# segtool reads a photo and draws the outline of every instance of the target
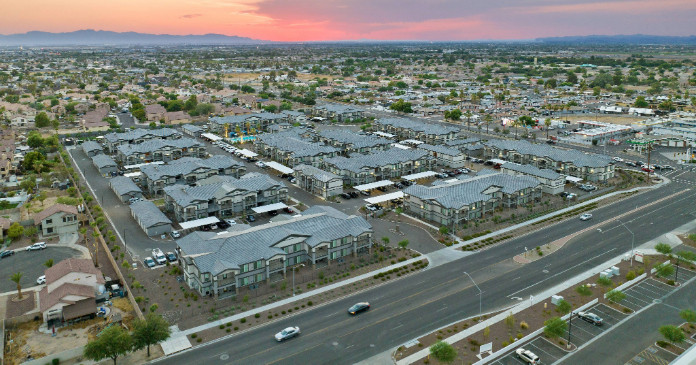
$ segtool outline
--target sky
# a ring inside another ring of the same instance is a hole
[[[4,2],[0,16],[0,34],[13,34],[36,30],[54,32],[66,32],[84,29],[108,30],[121,32],[130,31],[159,34],[201,34],[214,33],[277,41],[385,40],[434,40],[530,39],[540,37],[574,35],[611,34],[696,35],[696,0],[95,0],[23,0]]]

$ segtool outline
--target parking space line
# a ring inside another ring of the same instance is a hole
[[[594,309],[594,310],[603,314],[605,318],[608,317],[617,322],[622,320],[616,317],[615,317],[606,310],[602,308],[603,309]],[[622,313],[611,307],[607,307],[611,310],[616,312],[620,313]],[[609,324],[613,326],[616,323],[611,323]]]
[[[639,293],[644,295],[653,299],[658,298],[664,295],[651,290],[649,288],[643,287],[635,287],[633,291],[636,293]],[[641,291],[645,291],[651,294],[646,294]]]
[[[600,327],[593,324],[588,323],[583,320],[579,320],[585,324],[577,325],[579,329],[591,335],[591,336],[595,336],[604,331],[600,328]],[[593,333],[593,332],[589,330],[589,328],[593,328],[595,330],[599,331],[599,333]]]
[[[657,290],[668,292],[670,291],[674,288],[662,282],[652,279],[650,280],[646,280],[643,284],[650,287],[654,288]]]
[[[663,288],[661,287],[648,282],[645,282],[645,285],[648,286],[652,287],[654,290],[661,291],[665,291],[665,294],[670,291],[670,288]],[[660,284],[662,284],[661,282]]]
[[[531,344],[530,342],[530,346],[547,355],[551,358],[558,359],[557,357],[545,351],[541,348],[537,346],[532,342]],[[540,339],[550,343],[550,345],[555,346],[547,340],[543,338]]]
[[[637,310],[634,308],[625,304],[625,303],[629,303],[638,308],[636,309],[640,309],[644,307],[648,304],[647,301],[645,305],[641,305],[640,303],[637,303],[629,299],[629,297],[634,299],[636,298],[630,295],[628,293],[626,297],[621,303],[621,305],[629,307],[631,309]]]
[[[634,296],[635,292],[632,294],[633,293],[626,293],[627,297],[631,297],[636,300],[636,301],[645,303],[645,305],[652,303],[650,302],[652,301],[647,301],[642,299],[639,297],[635,295]]]

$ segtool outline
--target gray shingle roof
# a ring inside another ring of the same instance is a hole
[[[454,127],[442,126],[433,124],[418,122],[409,119],[401,118],[384,118],[375,120],[375,124],[388,125],[398,128],[407,129],[418,132],[422,132],[429,135],[445,135],[453,132],[458,133],[461,129]]]
[[[126,156],[129,156],[133,154],[146,153],[154,152],[166,147],[173,147],[179,149],[195,147],[203,147],[204,145],[200,142],[194,139],[183,137],[182,138],[171,140],[154,139],[145,141],[143,143],[122,145],[118,146],[116,150]]]
[[[237,179],[231,176],[217,175],[198,181],[197,186],[191,187],[178,185],[166,187],[164,189],[165,194],[171,197],[175,202],[181,206],[187,206],[196,201],[206,201],[215,198],[220,198],[231,192],[238,190],[252,192],[264,191],[275,187],[279,189],[285,187],[284,183],[275,181],[267,175],[256,173],[249,173]]]
[[[150,201],[139,201],[131,204],[130,208],[140,225],[145,228],[149,228],[157,225],[166,224],[171,224],[172,222],[155,204]]]
[[[136,129],[121,133],[109,133],[103,136],[108,142],[116,142],[121,140],[130,141],[141,138],[148,135],[154,138],[164,138],[176,135],[182,135],[179,131],[169,128],[164,128],[160,129]]]
[[[384,138],[365,135],[363,134],[357,134],[353,131],[341,130],[326,130],[319,132],[319,135],[325,138],[343,143],[350,144],[355,148],[360,149],[358,148],[372,147],[384,145],[389,145],[393,142]]]
[[[149,165],[141,167],[141,172],[149,179],[154,180],[158,180],[164,177],[174,177],[187,174],[199,168],[204,168],[216,170],[225,169],[232,167],[243,167],[245,166],[241,163],[228,156],[222,155],[214,155],[207,159],[203,159],[192,157],[186,157],[176,160],[164,165]]]
[[[106,155],[102,154],[98,154],[91,158],[92,159],[95,166],[100,169],[106,167],[108,167],[117,166],[116,162],[110,157]]]
[[[366,154],[353,154],[348,158],[341,156],[330,158],[324,160],[326,164],[332,165],[338,168],[354,172],[361,172],[363,168],[373,168],[405,162],[419,160],[428,155],[425,151],[413,149],[406,150],[394,148],[389,150]]]
[[[472,204],[476,202],[484,202],[490,200],[493,196],[482,193],[490,187],[496,186],[501,188],[504,193],[511,194],[523,189],[537,187],[540,183],[535,178],[527,176],[515,176],[497,173],[455,182],[429,187],[418,185],[414,185],[405,189],[403,193],[425,200],[434,200],[444,207],[458,209]]]
[[[82,148],[85,153],[87,153],[95,151],[102,152],[103,150],[102,146],[98,143],[94,141],[86,141],[82,144]]]
[[[523,165],[509,162],[502,164],[501,169],[507,169],[523,173],[524,174],[539,177],[545,178],[553,180],[557,179],[562,176],[553,170],[547,169],[540,169],[532,165]]]
[[[184,124],[186,125],[182,126],[182,129],[187,130],[193,133],[198,133],[203,132],[203,129],[195,125],[189,124]]]
[[[310,157],[322,154],[330,154],[340,151],[333,147],[324,145],[323,143],[318,143],[309,141],[301,137],[296,129],[292,129],[287,131],[270,134],[265,134],[257,136],[257,143],[262,143],[280,150],[291,153],[295,157]]]
[[[214,123],[219,125],[223,125],[227,124],[232,125],[243,124],[247,121],[265,120],[276,123],[283,121],[287,119],[287,114],[263,113],[254,113],[252,114],[237,115],[231,116],[217,117],[213,117],[209,119],[209,123]]]
[[[305,175],[310,175],[315,179],[323,182],[327,182],[335,179],[342,180],[342,177],[337,175],[320,169],[310,165],[300,164],[302,165],[295,166],[293,170],[298,171]]]
[[[241,265],[263,259],[267,260],[277,255],[285,255],[283,249],[274,245],[290,236],[302,236],[307,237],[305,242],[312,248],[323,242],[328,242],[347,236],[358,236],[364,233],[372,231],[372,227],[364,218],[357,216],[348,216],[330,207],[314,207],[305,211],[301,217],[296,217],[286,221],[271,223],[225,234],[218,235],[213,232],[204,232],[196,231],[176,241],[181,250],[183,255],[190,257],[201,272],[209,272],[213,275],[219,274],[226,270],[233,269],[239,269]]]
[[[480,141],[480,139],[475,137],[471,137],[469,138],[461,139],[457,139],[445,142],[446,145],[451,146],[458,146],[465,145],[474,144]]]
[[[494,139],[484,143],[484,145],[498,148],[502,150],[515,151],[522,154],[548,158],[554,161],[569,162],[579,167],[603,167],[613,163],[612,157],[606,155],[586,153],[579,151],[562,149],[544,144],[533,144],[524,140],[515,141],[511,140],[500,140]]]
[[[135,192],[139,192],[142,193],[142,191],[129,177],[121,176],[111,178],[109,183],[111,187],[119,196]]]
[[[325,110],[329,112],[342,113],[350,113],[363,111],[360,109],[355,107],[339,104],[323,104],[325,105],[320,105],[315,107],[315,109],[321,110]]]

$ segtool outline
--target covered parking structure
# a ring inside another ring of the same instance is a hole
[[[247,149],[242,149],[238,150],[238,153],[248,158],[253,158],[259,156],[256,153]]]
[[[206,139],[212,142],[214,142],[222,140],[223,138],[211,133],[203,133],[202,132],[201,137]]]
[[[383,203],[399,199],[403,199],[404,195],[403,191],[399,191],[395,192],[368,198],[364,199],[368,204],[370,204],[374,205]]]
[[[382,180],[380,181],[355,186],[353,187],[357,190],[364,191],[369,191],[380,187],[389,186],[394,184],[395,183],[389,180]]]
[[[583,181],[583,179],[571,176],[566,176],[565,178],[567,182],[574,184],[578,184]]]
[[[438,175],[439,174],[433,171],[425,171],[419,173],[403,176],[401,177],[404,179],[409,181],[413,181],[425,178],[433,177]]]
[[[181,230],[188,230],[196,228],[207,225],[214,224],[220,222],[218,218],[214,216],[210,216],[210,217],[203,218],[190,221],[182,222],[180,224]]]
[[[275,204],[270,204],[252,208],[253,211],[258,214],[277,210],[287,208],[287,205],[283,203],[273,203]]]
[[[264,162],[265,165],[283,174],[291,174],[295,171],[293,169],[274,161],[267,161],[269,162]]]

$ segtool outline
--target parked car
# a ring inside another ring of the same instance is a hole
[[[395,186],[395,188],[399,189],[403,189],[404,187],[405,186],[400,183],[397,183],[393,186]]]
[[[46,246],[45,242],[39,242],[31,245],[26,248],[26,252],[27,251],[41,250],[46,249],[47,246]]]
[[[645,172],[652,173],[654,172],[654,170],[647,167],[642,167],[642,169],[641,170]]]
[[[230,224],[226,221],[221,221],[217,223],[217,227],[221,229],[225,229],[230,227]]]
[[[370,309],[370,304],[367,302],[360,302],[352,306],[348,309],[348,313],[352,315],[355,315],[361,312],[366,311]]]
[[[230,218],[231,219],[227,219],[223,221],[225,222],[231,226],[232,225],[233,225],[237,224],[235,220]]]
[[[377,205],[369,204],[365,206],[367,210],[375,212],[380,210],[383,209],[379,206]]]
[[[15,252],[12,250],[8,250],[0,252],[0,259],[14,255]]]
[[[166,255],[168,261],[171,262],[176,262],[177,260],[177,255],[173,252],[167,252]]]
[[[662,168],[664,170],[673,170],[673,167],[669,165],[663,165]]]
[[[181,234],[177,231],[171,231],[170,234],[170,236],[174,239],[181,237]]]
[[[590,312],[585,312],[581,311],[577,313],[578,317],[579,318],[584,320],[597,326],[601,326],[603,323],[603,319],[595,314]]]
[[[369,196],[372,194],[369,191],[363,190],[359,192],[361,193],[360,194],[367,196]]]
[[[146,267],[151,268],[155,267],[155,261],[150,257],[146,257],[143,261]]]
[[[160,265],[164,265],[167,261],[165,256],[163,252],[158,248],[156,248],[152,250],[152,255],[154,259],[155,262]]]
[[[588,213],[587,213],[580,215],[580,220],[582,221],[586,221],[591,219],[592,218],[592,214]]]
[[[566,197],[567,200],[571,200],[577,197],[577,194],[573,193],[569,193]]]
[[[347,193],[343,193],[342,192],[341,197],[344,199],[348,200],[352,198],[353,197],[349,194]]]
[[[637,167],[637,164],[631,161],[628,161],[624,163],[628,166],[634,167]]]
[[[617,162],[623,162],[624,160],[622,158],[618,157],[613,157],[613,160]]]
[[[293,214],[295,212],[291,209],[293,208],[288,207],[284,207],[286,208],[283,208],[283,211],[289,214]]]
[[[355,191],[350,192],[347,194],[351,194],[349,195],[353,198],[357,198],[359,197],[359,193]]]
[[[255,217],[252,215],[247,215],[247,221],[252,222],[256,221],[255,220]]]
[[[266,166],[266,164],[260,161],[259,161],[255,163],[256,166],[260,168],[265,168]]]
[[[275,339],[279,342],[281,342],[287,339],[289,339],[296,336],[300,334],[300,328],[296,326],[297,327],[288,327],[283,330],[275,335]]]
[[[39,285],[45,284],[46,282],[46,277],[47,276],[43,275],[38,278],[37,277],[36,283]]]
[[[271,216],[276,216],[278,215],[278,211],[276,210],[272,210],[267,213]]]
[[[297,183],[296,182],[296,178],[292,177],[293,178],[288,179],[291,184]]]
[[[444,173],[438,173],[437,176],[439,178],[448,178],[449,176],[448,174]]]
[[[517,357],[524,362],[530,364],[540,364],[540,358],[532,352],[528,350],[526,350],[522,348],[519,348],[515,350],[515,352]]]

